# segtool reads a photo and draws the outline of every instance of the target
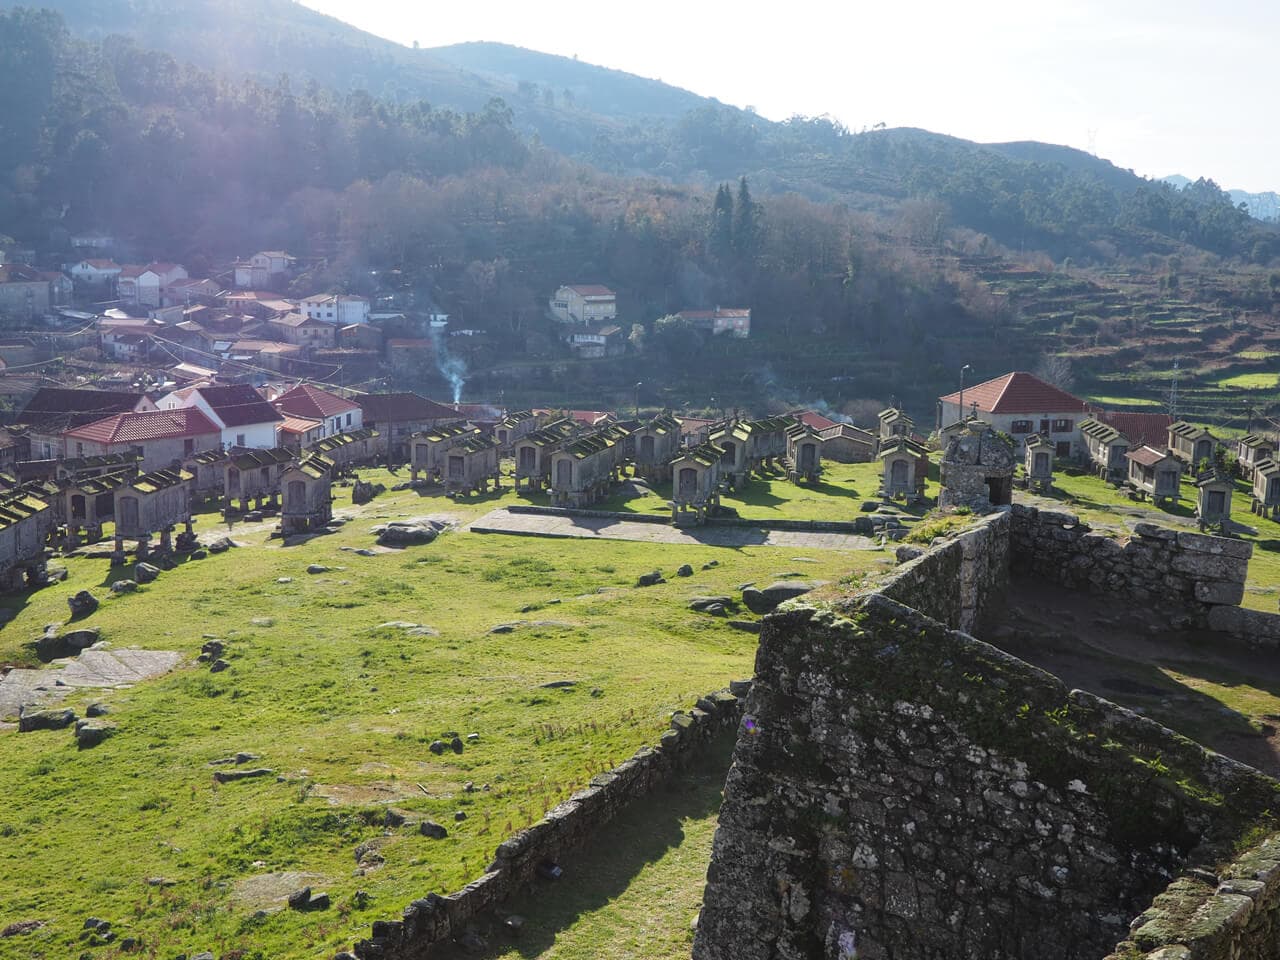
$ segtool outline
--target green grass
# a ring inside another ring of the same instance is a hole
[[[1267,390],[1274,389],[1280,379],[1280,375],[1273,372],[1254,372],[1250,373],[1241,373],[1219,379],[1215,382],[1217,387],[1224,389],[1251,390]]]
[[[2,735],[6,760],[0,772],[0,925],[31,918],[53,921],[34,935],[0,941],[0,957],[76,956],[81,921],[94,914],[169,954],[245,950],[274,958],[324,956],[367,934],[372,919],[394,916],[413,898],[455,890],[481,874],[498,842],[663,731],[670,712],[751,671],[757,638],[687,609],[687,599],[794,572],[831,581],[880,567],[884,552],[810,553],[814,562],[793,560],[796,549],[691,547],[595,540],[546,540],[450,532],[431,545],[364,558],[338,548],[372,546],[369,528],[382,517],[448,512],[468,519],[517,498],[509,493],[460,503],[404,492],[382,496],[342,530],[295,547],[262,544],[263,533],[232,533],[252,545],[181,566],[130,596],[107,599],[90,619],[113,645],[178,650],[194,661],[205,633],[226,638],[231,669],[215,675],[193,665],[126,690],[74,694],[65,702],[79,711],[94,698],[108,702],[120,732],[96,749],[77,752],[70,731]],[[68,581],[24,598],[17,618],[0,632],[0,660],[30,662],[29,640],[48,622],[66,620],[66,596],[84,587],[105,598],[112,574],[105,561],[71,558]],[[273,871],[299,871],[333,897],[334,909],[312,915],[276,910],[261,918],[234,897],[239,881]],[[280,776],[217,786],[207,763],[243,749]],[[449,826],[449,839],[435,842],[403,828],[383,837],[382,816],[388,799],[412,818],[429,817]],[[448,731],[481,734],[461,755],[429,753],[428,744]],[[377,837],[386,865],[357,877],[354,848]],[[439,637],[410,637],[376,625],[397,619],[434,626]],[[490,635],[494,624],[521,619],[561,622]],[[658,567],[671,582],[635,589],[637,575]],[[540,687],[561,678],[579,681],[566,691]],[[320,577],[303,572],[310,562],[334,568]],[[675,579],[675,566],[688,562],[698,573]],[[357,889],[372,896],[367,910],[355,904]],[[148,877],[166,877],[174,886],[148,886]],[[491,790],[464,793],[467,780]]]
[[[1249,351],[1243,351],[1234,355],[1239,359],[1248,360],[1265,360],[1280,356],[1280,353],[1264,350],[1251,350]]]
[[[1165,404],[1160,400],[1124,396],[1089,394],[1090,400],[1095,403],[1108,407],[1133,408],[1148,408],[1153,409],[1162,408]]]

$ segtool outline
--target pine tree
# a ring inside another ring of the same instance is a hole
[[[747,179],[744,175],[740,180],[737,197],[732,234],[732,250],[744,266],[753,262],[758,251],[759,235],[759,211],[749,192]]]
[[[723,260],[729,257],[733,248],[733,231],[734,209],[733,195],[728,185],[722,183],[717,190],[712,212],[708,244],[710,253],[717,258]]]

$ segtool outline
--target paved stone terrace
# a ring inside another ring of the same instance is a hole
[[[770,546],[819,550],[870,550],[879,548],[878,541],[867,536],[809,531],[786,531],[734,525],[681,528],[659,524],[584,517],[514,514],[504,509],[496,509],[463,528],[473,533],[490,533],[557,538],[595,538],[678,544],[733,547],[752,546]]]

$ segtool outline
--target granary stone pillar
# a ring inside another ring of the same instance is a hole
[[[145,559],[149,556],[150,550],[150,535],[148,532],[137,540],[136,559],[140,561]]]
[[[168,553],[173,551],[172,534],[173,528],[171,525],[163,528],[161,532],[159,549],[163,552]]]
[[[120,566],[124,564],[126,560],[124,541],[122,537],[118,535],[115,538],[114,549],[110,561],[111,566]]]
[[[80,528],[77,526],[68,526],[66,533],[65,541],[64,545],[66,549],[75,549],[80,543]]]
[[[239,501],[239,510],[241,514],[248,513],[250,507],[248,497],[242,496]]]

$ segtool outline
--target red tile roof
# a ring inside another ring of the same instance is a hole
[[[285,416],[277,429],[282,432],[304,435],[312,430],[323,426],[323,421],[299,417]]]
[[[277,398],[274,403],[278,410],[286,414],[300,417],[321,419],[360,409],[356,403],[307,384],[300,384]]]
[[[713,310],[681,310],[675,315],[681,318],[690,320],[699,319],[735,319],[750,318],[750,308],[722,308],[718,307]]]
[[[1014,414],[1085,413],[1089,410],[1083,401],[1029,373],[1017,371],[964,389],[965,408],[976,403],[979,413]],[[940,398],[941,403],[960,404],[959,391]]]
[[[1149,446],[1144,446],[1126,454],[1127,459],[1149,467],[1154,465],[1166,459],[1170,459],[1171,455],[1166,453],[1164,449],[1155,449]]]
[[[252,387],[246,384],[200,387],[199,393],[227,427],[265,423],[273,423],[283,419],[279,412]]]
[[[791,411],[789,415],[801,422],[817,430],[821,430],[829,428],[836,425],[836,422],[814,411],[802,409],[800,410]]]
[[[461,415],[453,408],[411,392],[399,392],[362,395],[356,398],[363,411],[364,426],[395,420],[456,420]]]
[[[218,436],[221,430],[198,408],[191,407],[178,409],[121,413],[66,431],[64,437],[107,444],[125,443],[213,434]]]
[[[1165,449],[1168,441],[1168,428],[1174,423],[1172,416],[1165,414],[1138,412],[1103,411],[1095,414],[1097,419],[1119,431],[1136,446],[1148,446],[1159,449]]]
[[[141,394],[113,391],[42,387],[32,395],[18,418],[19,422],[46,432],[53,432],[90,423],[112,414],[132,411],[146,399]]]
[[[604,285],[594,284],[568,284],[567,288],[586,298],[614,298],[616,295],[614,291]]]

